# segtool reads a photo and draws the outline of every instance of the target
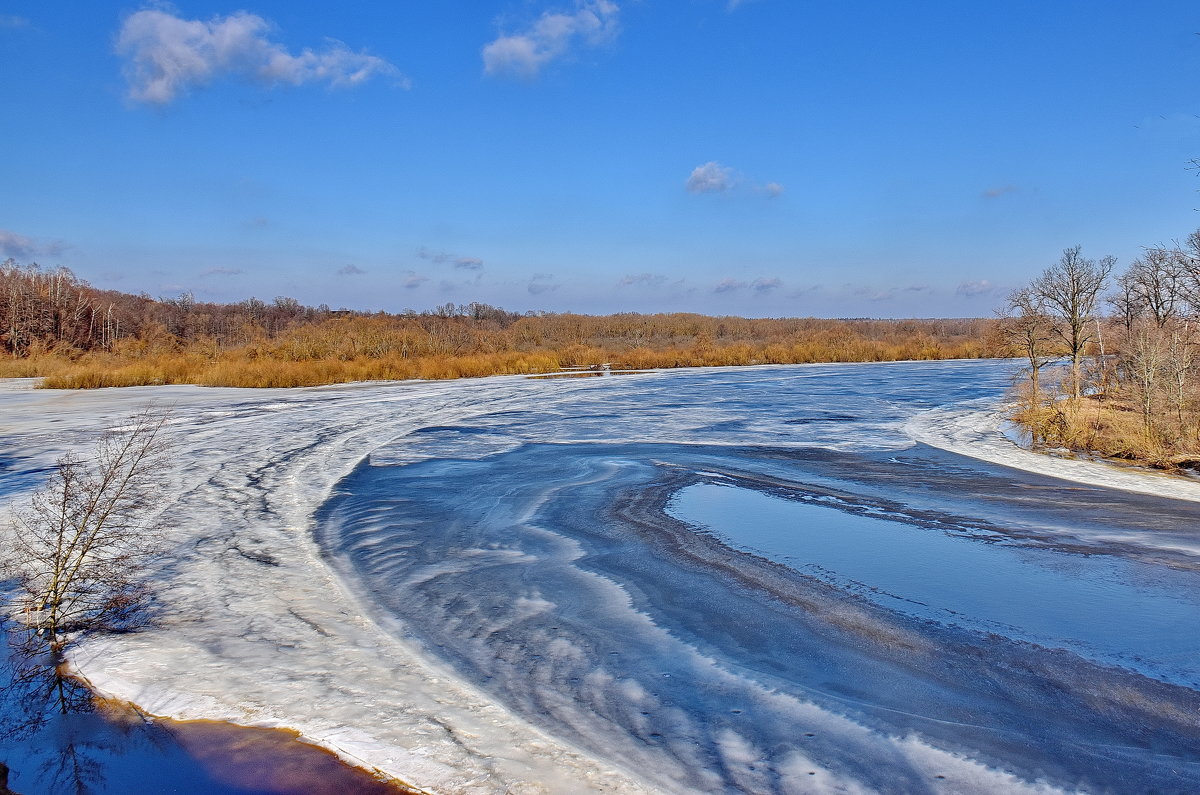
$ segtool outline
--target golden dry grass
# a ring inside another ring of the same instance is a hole
[[[521,319],[508,330],[488,330],[450,320],[430,321],[428,328],[415,327],[412,320],[378,316],[335,319],[291,329],[270,338],[258,333],[238,347],[222,347],[210,336],[185,343],[165,333],[121,340],[110,351],[40,350],[31,356],[0,362],[0,376],[43,376],[45,388],[91,388],[183,383],[243,387],[292,387],[374,380],[437,380],[505,374],[539,374],[608,363],[618,368],[635,369],[827,362],[861,362],[918,359],[975,358],[984,355],[983,340],[962,334],[937,340],[928,332],[937,324],[919,321],[911,328],[898,323],[825,321],[767,321],[682,315],[678,316],[555,316]]]
[[[1140,412],[1127,401],[1114,397],[1102,398],[1093,396],[1079,399],[1062,399],[1051,404],[1034,407],[1025,406],[1012,415],[1012,419],[1032,433],[1042,447],[1060,447],[1105,458],[1165,469],[1175,469],[1182,465],[1200,461],[1200,442],[1195,429],[1184,429],[1167,422],[1153,422],[1148,425]]]

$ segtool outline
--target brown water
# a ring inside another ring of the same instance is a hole
[[[0,794],[49,795],[66,792],[109,793],[149,792],[168,793],[210,793],[214,795],[341,795],[347,794],[388,795],[416,792],[394,780],[386,780],[347,764],[327,750],[302,741],[295,731],[249,727],[214,721],[175,721],[145,716],[128,705],[97,700],[83,685],[0,642]]]

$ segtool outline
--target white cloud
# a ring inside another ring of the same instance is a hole
[[[352,264],[348,264],[336,270],[338,275],[362,275],[368,272]]]
[[[710,161],[702,165],[696,167],[691,173],[685,184],[687,190],[692,193],[705,193],[725,191],[733,185],[734,177],[733,169],[726,167],[715,161]]]
[[[321,51],[306,49],[292,55],[280,44],[268,40],[271,24],[261,17],[242,11],[207,21],[185,19],[162,10],[145,9],[129,16],[122,25],[117,38],[116,51],[127,59],[125,70],[130,100],[163,106],[191,87],[204,85],[223,75],[235,75],[269,85],[322,82],[334,87],[351,87],[359,85],[377,75],[394,77],[403,86],[407,81],[393,65],[379,57],[352,51],[336,40],[328,40]]]
[[[619,6],[610,0],[576,0],[574,11],[565,13],[546,11],[524,32],[501,36],[484,46],[481,53],[486,74],[533,78],[548,63],[567,54],[577,41],[589,46],[597,46],[614,37],[618,30]]]
[[[750,286],[758,293],[763,294],[771,292],[782,287],[782,280],[776,277],[761,277],[754,280]]]
[[[733,191],[758,195],[772,199],[784,194],[785,188],[780,182],[772,181],[762,184],[751,182],[732,168],[715,161],[709,161],[693,169],[685,183],[685,187],[688,192],[699,194]]]
[[[409,272],[403,283],[403,287],[407,289],[414,289],[418,288],[424,283],[429,281],[429,278],[412,272]]]
[[[484,267],[484,263],[482,259],[471,257],[460,257],[455,260],[454,267],[457,269],[478,271]]]
[[[29,20],[24,17],[13,15],[0,15],[0,28],[21,28],[29,25]]]

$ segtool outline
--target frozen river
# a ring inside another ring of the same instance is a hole
[[[360,385],[289,391],[169,389],[58,393],[0,389],[0,457],[6,489],[20,496],[42,466],[153,395],[176,401],[177,458],[162,508],[175,548],[161,569],[163,621],[151,631],[86,643],[75,662],[99,688],[160,714],[290,726],[347,757],[438,792],[838,792],[1189,791],[1200,776],[1200,488],[1195,484],[1083,462],[1057,461],[1018,450],[998,431],[994,413],[1015,370],[1009,362],[943,362],[672,371],[618,377],[536,380],[511,377],[449,383]]]

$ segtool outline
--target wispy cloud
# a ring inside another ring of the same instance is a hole
[[[696,194],[717,193],[741,189],[770,198],[776,198],[784,193],[784,187],[780,182],[772,181],[762,184],[750,183],[734,169],[715,161],[710,161],[695,167],[685,182],[685,187],[688,192]]]
[[[36,255],[37,247],[32,239],[7,230],[0,230],[0,252],[7,256],[25,260]]]
[[[875,302],[890,301],[907,294],[933,294],[933,289],[927,285],[914,285],[899,287],[880,288],[860,285],[845,285],[846,292],[854,296]]]
[[[414,289],[418,288],[425,283],[429,281],[428,277],[410,271],[406,275],[402,284],[405,289]]]
[[[127,17],[119,30],[115,51],[126,59],[125,75],[129,85],[128,97],[134,101],[165,106],[191,87],[202,86],[222,76],[237,76],[267,85],[321,83],[340,88],[357,86],[376,76],[392,77],[398,85],[407,86],[407,81],[397,68],[380,57],[350,50],[344,43],[330,39],[319,52],[307,48],[293,55],[282,45],[270,40],[271,23],[259,16],[243,11],[209,20],[186,19],[160,9],[144,9]]]
[[[478,271],[483,269],[485,261],[476,257],[461,256],[444,251],[433,251],[423,246],[417,251],[417,257],[438,265],[452,264],[455,269]]]
[[[725,278],[714,287],[713,292],[719,294],[734,292],[746,288],[749,284],[744,281],[731,278]]]
[[[653,287],[659,287],[666,283],[668,277],[661,274],[641,273],[639,274],[628,274],[619,280],[618,286],[624,286],[643,285]]]
[[[769,294],[783,287],[783,281],[777,277],[758,277],[748,282],[744,280],[731,277],[722,280],[713,288],[713,292],[719,294],[731,293],[748,289],[759,295]]]
[[[1010,193],[1016,192],[1019,189],[1013,185],[1004,185],[985,189],[982,194],[982,197],[988,199],[992,199],[1000,197]]]
[[[0,251],[4,256],[22,260],[28,260],[40,256],[49,256],[56,257],[62,254],[69,246],[59,241],[45,242],[4,229],[0,229]]]
[[[560,285],[554,282],[555,276],[551,274],[538,273],[533,275],[527,286],[528,292],[533,295],[538,295],[557,290]]]
[[[201,277],[218,276],[231,276],[240,275],[244,272],[240,269],[236,269],[223,267],[215,267],[203,271],[200,275]]]
[[[368,272],[353,264],[347,264],[337,270],[337,274],[346,276],[361,275],[365,274]]]
[[[443,251],[434,252],[423,246],[417,252],[417,257],[424,260],[430,261],[436,264],[443,264],[451,260],[454,256]]]
[[[995,285],[988,280],[983,280],[965,281],[959,284],[955,291],[957,295],[965,297],[971,297],[989,294],[995,291]]]
[[[0,15],[0,28],[22,28],[29,26],[29,21],[27,18],[15,15]]]
[[[613,38],[619,29],[619,6],[610,0],[577,0],[572,11],[546,11],[523,32],[501,36],[484,46],[482,52],[485,73],[491,75],[534,78],[546,64],[564,56],[576,45],[597,46]]]

